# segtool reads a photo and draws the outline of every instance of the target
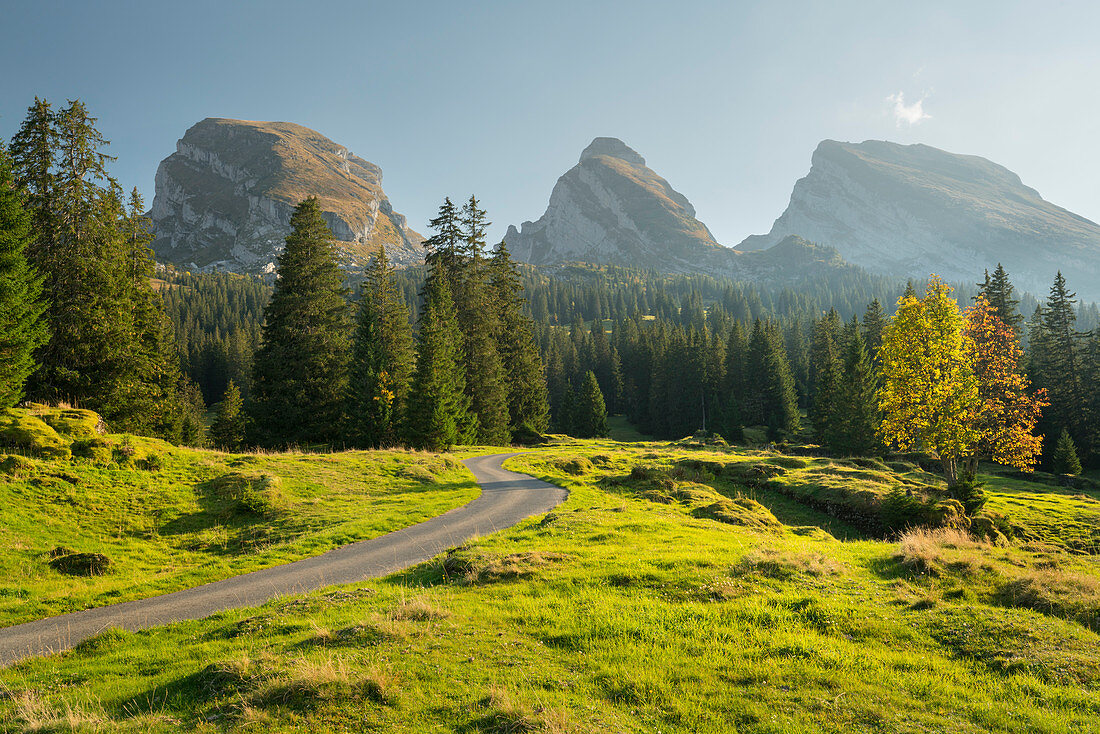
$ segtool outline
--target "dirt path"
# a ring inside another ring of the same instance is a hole
[[[565,500],[566,491],[534,478],[502,469],[502,461],[517,454],[509,453],[467,459],[464,463],[473,473],[482,490],[479,497],[468,504],[421,523],[376,538],[347,545],[321,555],[173,593],[53,617],[0,629],[0,667],[27,657],[63,651],[110,627],[138,630],[179,621],[197,619],[228,609],[259,605],[275,597],[305,592],[328,586],[384,576],[422,562],[469,539],[512,526],[527,517],[547,511]]]

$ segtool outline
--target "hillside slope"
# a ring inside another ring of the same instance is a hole
[[[795,184],[788,207],[775,222],[769,234],[750,236],[736,247],[743,252],[767,248],[793,234],[836,249],[843,258],[878,273],[899,278],[924,278],[933,272],[949,280],[974,282],[999,262],[1003,264],[1019,289],[1045,294],[1059,268],[1069,278],[1071,286],[1087,299],[1100,299],[1100,225],[1044,200],[1037,191],[1024,185],[1015,173],[982,157],[952,154],[926,145],[902,145],[884,141],[867,141],[857,144],[825,140],[815,149],[809,173]]]
[[[392,261],[401,264],[417,263],[424,257],[419,244],[423,238],[407,226],[405,218],[394,210],[382,188],[382,170],[315,131],[292,123],[207,118],[190,128],[178,142],[176,151],[161,163],[156,174],[156,193],[150,214],[156,238],[153,246],[158,258],[187,267],[245,272],[269,272],[288,232],[291,210],[307,196],[318,196],[328,225],[338,241],[345,266],[362,266],[379,245],[385,245]]]

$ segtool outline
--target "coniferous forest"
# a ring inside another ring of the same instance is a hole
[[[119,428],[192,444],[452,447],[537,441],[547,431],[585,437],[607,435],[609,415],[623,415],[643,434],[670,440],[698,434],[727,440],[810,441],[838,455],[874,454],[893,449],[931,450],[965,463],[984,457],[1026,468],[1093,466],[1100,460],[1100,318],[1095,304],[1081,304],[1061,273],[1043,298],[1017,293],[1004,269],[995,263],[978,284],[899,284],[851,270],[794,287],[771,290],[706,276],[676,275],[577,264],[544,271],[515,263],[504,244],[488,246],[488,215],[475,196],[459,205],[447,198],[431,222],[424,267],[395,270],[382,249],[364,272],[349,273],[338,267],[331,237],[313,198],[299,205],[274,280],[226,273],[196,274],[154,265],[144,205],[136,191],[126,197],[109,173],[108,146],[83,103],[74,100],[61,109],[37,98],[0,160],[4,223],[6,401],[64,402],[94,409]],[[951,399],[967,406],[958,426],[914,428],[918,416],[937,408],[909,400],[918,375],[931,368],[955,376],[960,391]],[[954,356],[952,365],[910,362],[912,344],[934,333],[945,339],[931,351]],[[954,480],[967,469],[951,459],[945,469]]]

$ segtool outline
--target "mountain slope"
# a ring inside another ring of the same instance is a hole
[[[394,211],[383,190],[381,169],[314,131],[296,124],[208,118],[191,127],[177,144],[177,151],[160,163],[156,177],[156,193],[151,212],[156,238],[153,246],[158,258],[191,267],[252,272],[270,270],[288,232],[292,208],[309,195],[317,195],[347,266],[358,266],[383,243],[394,261],[405,264],[422,260],[421,236],[408,227],[403,216]]]
[[[855,144],[825,140],[815,149],[809,174],[796,183],[788,206],[767,235],[750,236],[736,248],[745,252],[768,247],[793,234],[836,248],[844,259],[883,274],[901,278],[924,277],[933,272],[951,280],[974,281],[999,262],[1005,265],[1017,287],[1043,294],[1060,268],[1084,297],[1100,299],[1100,225],[1044,200],[1035,190],[1024,185],[1016,174],[983,158],[949,153],[926,145],[902,145],[878,140]]]

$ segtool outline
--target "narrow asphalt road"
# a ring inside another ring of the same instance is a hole
[[[63,651],[110,627],[137,630],[184,620],[199,619],[224,610],[259,605],[275,597],[306,592],[331,585],[381,577],[422,562],[473,537],[481,536],[512,526],[527,517],[550,510],[566,498],[566,491],[537,479],[502,469],[502,462],[516,453],[471,458],[464,461],[482,488],[481,495],[468,504],[421,523],[376,538],[347,545],[321,555],[165,595],[76,612],[0,629],[0,666],[6,666],[24,658]]]

